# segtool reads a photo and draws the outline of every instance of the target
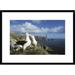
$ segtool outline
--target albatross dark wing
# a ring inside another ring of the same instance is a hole
[[[17,41],[16,44],[20,45],[24,45],[27,41]]]

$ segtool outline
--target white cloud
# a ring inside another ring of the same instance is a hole
[[[42,27],[40,28],[32,24],[33,23],[26,22],[25,24],[19,25],[12,25],[11,27],[11,31],[15,31],[24,32],[38,32],[36,33],[41,32],[60,32],[63,28],[63,26],[61,26],[50,28],[46,28]]]
[[[27,22],[24,24],[23,25],[26,31],[31,32],[41,32],[40,28],[30,23]]]
[[[63,26],[59,26],[57,27],[52,28],[48,31],[51,32],[60,32],[64,27]]]

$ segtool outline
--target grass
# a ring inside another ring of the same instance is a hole
[[[10,53],[11,54],[19,54],[32,55],[36,55],[36,54],[40,55],[43,54],[41,55],[46,54],[50,54],[50,50],[51,51],[53,50],[51,49],[46,46],[46,48],[39,46],[36,47],[32,46],[33,47],[29,47],[25,50],[21,49],[18,51],[14,50],[16,49],[12,50],[11,48]]]

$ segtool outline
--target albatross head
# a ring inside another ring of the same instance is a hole
[[[29,33],[26,32],[26,36],[29,36]]]

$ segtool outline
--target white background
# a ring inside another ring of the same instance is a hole
[[[0,0],[0,9],[11,10],[74,10],[75,8],[75,0],[18,0],[20,1],[16,0]]]
[[[29,12],[25,13],[27,12],[22,12],[18,13],[14,12],[15,13],[7,12],[3,12],[2,15],[3,19],[2,17],[3,31],[2,30],[3,36],[2,34],[3,39],[2,42],[3,40],[2,49],[3,49],[2,52],[2,62],[4,63],[8,63],[6,62],[11,63],[16,63],[14,62],[22,63],[29,62],[33,62],[38,63],[36,62],[40,62],[44,63],[42,62],[58,63],[72,63],[73,61],[73,13],[71,12],[66,13],[68,12],[61,13],[57,12],[58,13],[52,12],[43,12],[45,13],[39,12],[40,13]],[[32,55],[10,55],[10,20],[41,20],[39,19],[44,20],[65,20],[65,55],[34,55],[36,56]]]
[[[37,9],[44,10],[42,9],[47,10],[75,10],[75,0],[0,0],[0,9],[3,10],[15,10],[13,9],[18,10],[18,9],[23,10],[31,10],[29,9],[34,10],[32,9],[36,10],[34,9],[39,10]],[[9,74],[14,75],[19,75],[23,74],[26,75],[24,74],[29,75],[36,75],[34,74],[39,75],[51,75],[49,74],[54,75],[61,75],[59,74],[64,75],[72,75],[70,74],[75,75],[75,65],[43,65],[42,66],[40,65],[35,66],[37,65],[34,66],[32,65],[33,66],[27,65],[0,65],[0,75],[11,75]]]

